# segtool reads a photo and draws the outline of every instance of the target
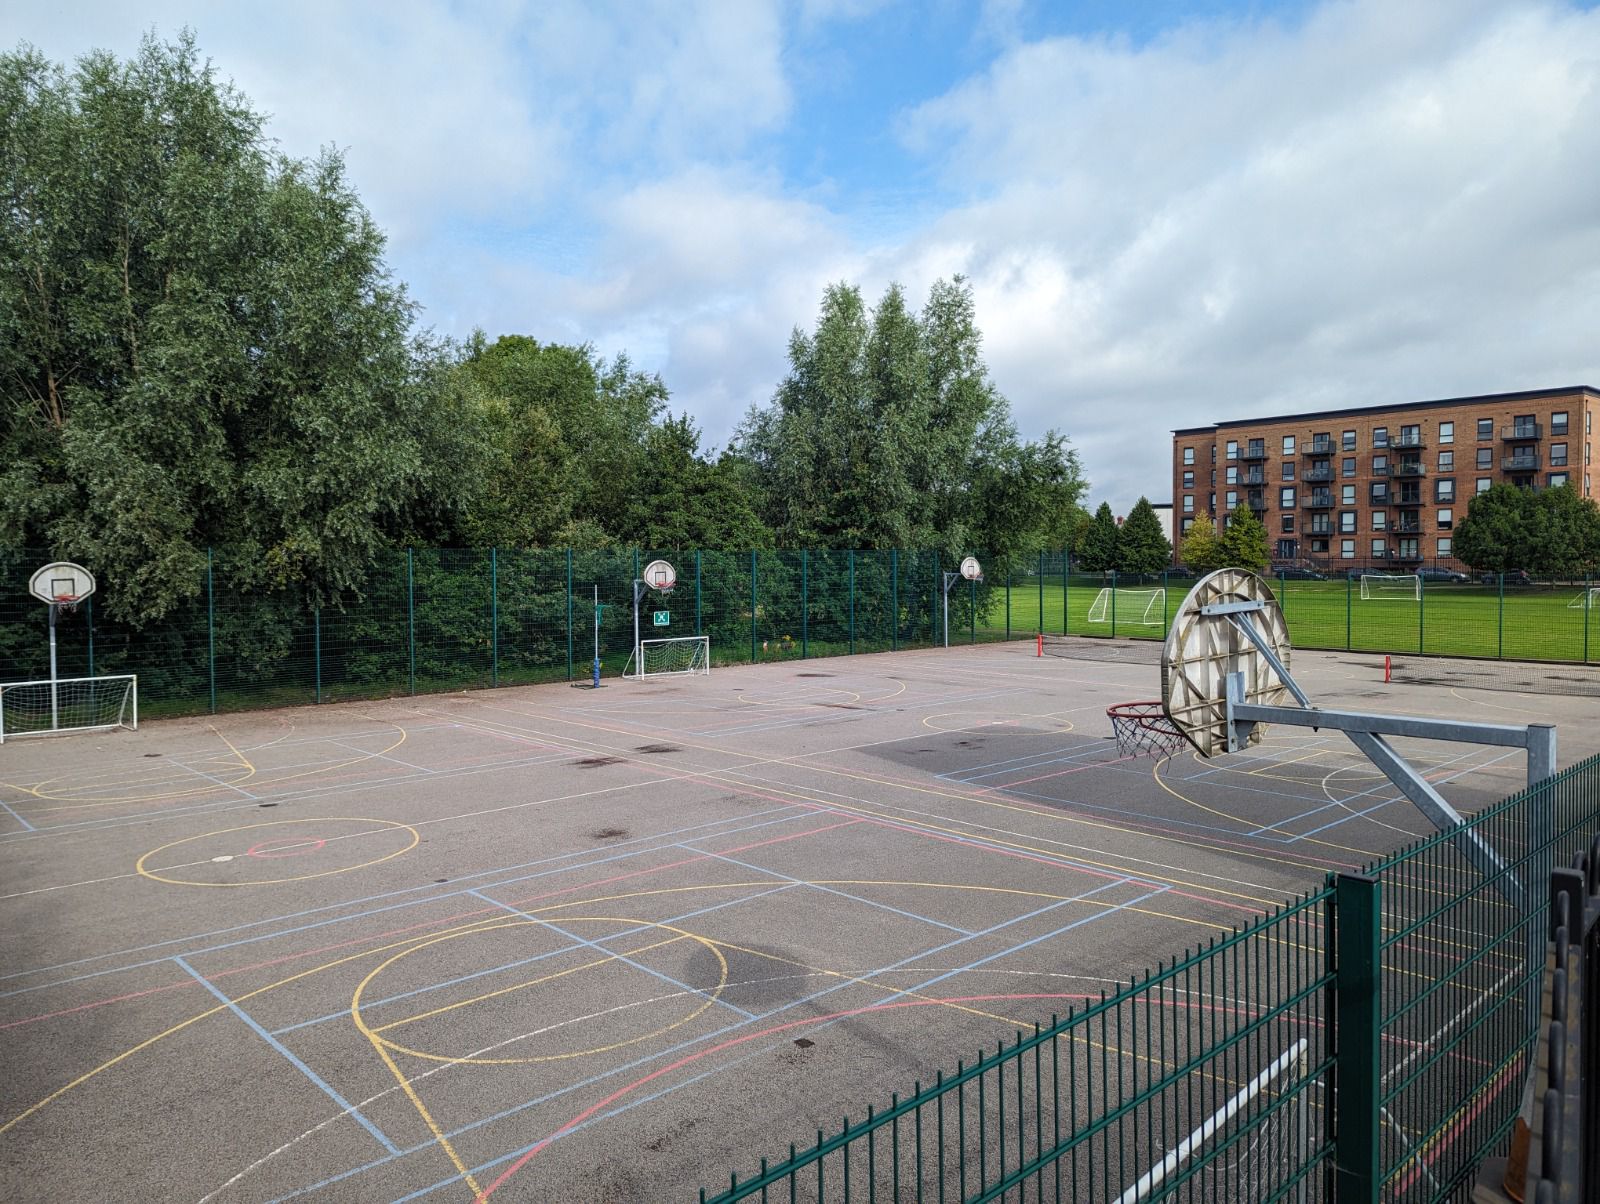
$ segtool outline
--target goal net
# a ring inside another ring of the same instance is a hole
[[[10,737],[57,732],[101,730],[123,727],[137,730],[137,675],[117,675],[66,679],[0,683],[0,744]]]
[[[1166,616],[1166,588],[1140,589],[1119,588],[1115,590],[1114,603],[1118,622],[1133,625],[1158,626],[1164,624]],[[1112,621],[1113,588],[1101,588],[1089,609],[1088,621],[1092,623],[1108,623]]]
[[[640,678],[656,676],[709,675],[709,636],[696,636],[643,640],[634,651],[624,669],[624,677]]]
[[[1362,574],[1360,578],[1360,596],[1362,600],[1407,599],[1416,600],[1422,597],[1422,578],[1417,574],[1386,575],[1382,574]]]
[[[1595,610],[1600,609],[1600,586],[1593,586],[1578,594],[1568,605],[1568,609]]]

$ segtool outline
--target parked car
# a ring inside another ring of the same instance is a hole
[[[1443,582],[1457,584],[1470,583],[1470,577],[1465,573],[1444,568],[1433,567],[1417,569],[1417,576],[1425,582]]]
[[[1505,584],[1509,586],[1525,586],[1534,584],[1532,576],[1523,570],[1513,570],[1503,574]],[[1491,587],[1497,585],[1497,575],[1491,571],[1481,575],[1481,581],[1483,585]]]
[[[1314,580],[1323,581],[1328,580],[1327,575],[1315,569],[1299,566],[1282,566],[1272,570],[1270,575],[1286,580]]]

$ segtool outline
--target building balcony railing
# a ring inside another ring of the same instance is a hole
[[[1500,438],[1504,441],[1534,441],[1542,438],[1542,424],[1536,423],[1517,423],[1500,428]]]
[[[1249,486],[1262,486],[1267,483],[1265,473],[1259,469],[1254,469],[1243,474],[1240,479],[1240,483]]]
[[[1333,524],[1329,523],[1314,523],[1307,528],[1305,533],[1314,536],[1331,536],[1334,532]]]
[[[1258,495],[1248,497],[1246,504],[1250,510],[1259,515],[1267,511],[1268,505],[1264,499]]]
[[[1423,500],[1420,492],[1398,494],[1391,504],[1395,507],[1402,508],[1415,508],[1423,506]]]
[[[1396,495],[1392,493],[1386,488],[1372,488],[1369,497],[1370,504],[1377,506],[1386,506],[1392,504],[1393,499]]]
[[[1265,461],[1268,457],[1265,448],[1260,446],[1253,446],[1242,450],[1240,458],[1246,462],[1260,462]]]
[[[1541,462],[1541,456],[1535,452],[1526,452],[1507,456],[1502,458],[1502,469],[1507,472],[1530,472],[1539,470]]]
[[[1331,509],[1335,505],[1332,493],[1315,493],[1300,500],[1302,507],[1310,509]]]
[[[1302,455],[1317,456],[1329,456],[1333,454],[1336,444],[1330,439],[1312,439],[1302,445]]]
[[[1420,477],[1426,474],[1426,467],[1420,462],[1407,461],[1396,465],[1392,470],[1393,475],[1399,477]]]
[[[1303,473],[1301,479],[1307,482],[1330,481],[1334,479],[1334,473],[1331,467],[1313,468]]]
[[[1371,468],[1370,475],[1377,477],[1386,477],[1390,475],[1390,468],[1388,464],[1380,465],[1374,464]]]
[[[1389,529],[1396,534],[1421,534],[1423,525],[1419,521],[1400,518]]]
[[[1397,435],[1388,442],[1391,449],[1411,450],[1422,449],[1425,445],[1425,441],[1418,431],[1417,433],[1408,433]]]

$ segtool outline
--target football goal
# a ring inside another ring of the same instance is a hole
[[[1360,578],[1360,596],[1362,600],[1419,600],[1422,595],[1422,580],[1419,574],[1400,574],[1396,575],[1363,573]]]
[[[124,727],[137,730],[138,708],[136,674],[7,683],[0,683],[0,744],[8,738],[26,735],[102,730]]]
[[[624,677],[639,678],[665,676],[709,675],[709,636],[697,636],[642,640],[631,655],[623,673]]]
[[[1592,586],[1574,597],[1568,605],[1568,609],[1596,610],[1600,608],[1600,586]]]
[[[1117,588],[1115,604],[1118,622],[1131,625],[1162,626],[1166,619],[1166,588],[1142,589]],[[1092,623],[1109,623],[1112,619],[1113,588],[1107,587],[1100,589],[1088,612],[1088,621]]]

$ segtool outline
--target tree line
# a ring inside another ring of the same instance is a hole
[[[236,585],[296,591],[313,604],[359,592],[378,554],[401,545],[608,548],[912,547],[1006,558],[1064,546],[1085,523],[1083,466],[1061,433],[1022,439],[984,363],[971,289],[963,279],[936,282],[919,308],[895,285],[870,306],[853,284],[826,290],[813,328],[792,333],[787,372],[770,399],[753,403],[727,447],[713,450],[660,377],[616,356],[514,333],[447,341],[418,326],[418,307],[384,262],[385,242],[331,149],[308,161],[281,154],[248,99],[219,77],[187,34],[170,45],[149,37],[128,60],[96,51],[65,67],[26,47],[0,56],[0,400],[0,546],[48,549],[90,562],[115,586],[102,601],[125,621],[156,621],[193,597],[211,546],[227,546]]]

